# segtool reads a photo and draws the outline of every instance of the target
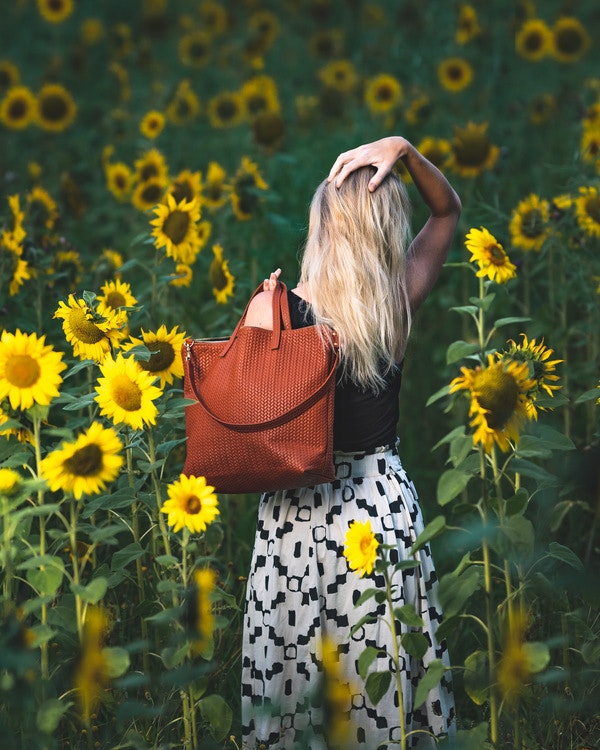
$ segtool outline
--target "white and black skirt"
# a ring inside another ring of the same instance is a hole
[[[368,453],[335,453],[336,480],[330,484],[263,495],[260,503],[254,550],[248,582],[243,644],[242,683],[243,747],[288,750],[326,750],[337,746],[323,693],[323,643],[334,644],[337,650],[336,677],[345,688],[344,738],[338,741],[345,748],[392,750],[400,740],[400,724],[395,677],[376,706],[370,702],[358,672],[358,658],[368,645],[380,650],[369,671],[394,670],[389,655],[394,653],[388,625],[381,619],[363,625],[350,635],[352,626],[369,613],[386,614],[386,603],[376,604],[373,598],[355,608],[355,603],[365,589],[384,585],[382,575],[361,578],[349,568],[343,552],[346,533],[352,521],[369,521],[380,542],[397,546],[393,562],[409,558],[409,550],[424,526],[415,488],[401,465],[396,446],[387,446]],[[455,721],[450,672],[445,673],[438,687],[431,690],[425,703],[413,711],[414,691],[431,660],[438,659],[449,664],[445,643],[436,643],[435,632],[442,618],[436,595],[436,575],[428,546],[416,553],[420,566],[397,573],[394,607],[412,603],[425,623],[421,630],[430,645],[422,660],[400,651],[406,733],[422,729],[409,737],[408,748],[435,748],[426,731],[438,736],[454,733]],[[396,622],[398,635],[408,628]]]

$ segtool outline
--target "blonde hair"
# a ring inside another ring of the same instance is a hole
[[[308,234],[301,264],[300,282],[304,284],[316,323],[331,327],[336,331],[340,342],[340,360],[343,377],[347,377],[365,389],[377,393],[385,384],[385,375],[391,371],[403,355],[410,330],[411,317],[406,286],[406,269],[410,230],[410,204],[404,184],[391,172],[374,192],[368,191],[368,184],[375,170],[368,166],[350,173],[339,188],[325,181],[319,185],[311,203]]]

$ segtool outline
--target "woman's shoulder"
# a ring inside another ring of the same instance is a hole
[[[274,292],[269,290],[260,292],[252,299],[247,311],[244,325],[262,328],[272,330],[273,326],[273,315],[272,311],[273,301],[273,296]]]

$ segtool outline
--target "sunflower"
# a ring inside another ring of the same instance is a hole
[[[370,520],[364,522],[358,521],[354,521],[350,523],[349,528],[345,536],[345,544],[343,553],[347,560],[349,567],[357,573],[361,578],[365,575],[371,575],[377,558],[377,551],[379,543],[371,527]]]
[[[41,16],[47,21],[54,23],[60,23],[70,16],[74,8],[74,0],[37,0],[38,10]]]
[[[113,277],[116,279],[120,279],[119,269],[123,266],[123,256],[118,252],[109,248],[104,248],[95,262],[93,266],[93,269],[100,278]]]
[[[336,748],[352,746],[352,734],[357,731],[350,718],[350,712],[353,701],[353,696],[360,692],[359,688],[347,680],[340,658],[340,649],[334,641],[325,637],[320,643],[317,652],[317,658],[320,663],[320,697],[322,701],[324,713],[327,718],[326,725],[326,733],[328,745]]]
[[[228,267],[228,261],[222,259],[223,248],[218,244],[214,244],[213,249],[214,257],[209,269],[209,276],[213,289],[213,293],[218,304],[227,304],[228,296],[233,296],[234,284],[235,280]]]
[[[507,631],[503,638],[501,657],[498,664],[496,681],[503,699],[508,704],[514,706],[519,700],[531,683],[533,675],[542,671],[547,666],[550,656],[546,647],[539,643],[525,642],[525,635],[527,628],[527,617],[519,612],[509,621]]]
[[[0,92],[5,92],[19,84],[21,79],[19,68],[12,62],[6,59],[0,59]]]
[[[332,59],[340,56],[343,51],[344,43],[344,33],[342,29],[334,29],[320,30],[313,33],[309,39],[309,50],[313,56],[325,59]]]
[[[280,29],[280,25],[276,16],[268,10],[258,10],[251,15],[248,21],[248,27],[254,38],[261,48],[265,50],[272,44]]]
[[[102,362],[111,350],[111,344],[117,344],[122,335],[121,329],[125,322],[124,315],[107,310],[101,315],[89,306],[83,298],[75,298],[74,294],[70,294],[66,303],[61,301],[53,317],[62,319],[63,331],[68,342],[72,344],[74,355],[84,359],[91,359],[98,363]]]
[[[0,470],[0,497],[13,497],[19,490],[22,483],[22,478],[19,473],[10,468],[2,467]]]
[[[131,357],[126,359],[119,353],[116,358],[106,357],[100,368],[102,375],[98,380],[95,399],[101,408],[100,414],[109,418],[116,424],[124,423],[135,429],[142,429],[144,424],[151,425],[155,424],[158,410],[154,402],[162,393],[161,389],[153,385],[154,376],[140,369],[137,362]]]
[[[286,131],[286,122],[280,114],[273,112],[263,112],[254,118],[252,124],[252,130],[254,142],[271,153],[280,147],[285,137]]]
[[[80,40],[87,46],[92,46],[98,43],[103,37],[105,33],[104,23],[100,19],[93,17],[88,17],[82,21],[80,28]]]
[[[61,372],[67,367],[62,361],[63,354],[54,350],[52,346],[45,343],[45,336],[38,337],[35,333],[27,334],[17,329],[15,334],[4,330],[0,336],[0,402],[7,397],[13,409],[27,409],[35,403],[44,406],[49,405],[53,399],[59,395],[59,386],[62,382]]]
[[[168,515],[168,524],[173,527],[173,531],[177,532],[185,526],[191,533],[199,533],[206,530],[206,526],[214,521],[219,514],[217,495],[214,492],[214,487],[207,485],[205,477],[186,476],[181,474],[179,479],[171,483],[168,488],[168,497],[160,511]]]
[[[182,200],[177,202],[171,194],[166,194],[165,202],[157,205],[154,210],[156,217],[150,223],[154,228],[152,233],[157,248],[165,247],[166,254],[177,262],[192,263],[199,251],[199,241],[196,224],[200,216],[200,203],[198,199],[190,201]]]
[[[509,226],[512,244],[526,251],[534,251],[539,252],[549,233],[549,202],[541,199],[536,194],[531,194],[525,199],[521,201],[513,212]]]
[[[470,424],[474,428],[473,441],[474,445],[481,444],[487,453],[491,453],[495,442],[504,453],[510,449],[510,442],[518,442],[520,431],[529,416],[527,395],[535,385],[535,381],[528,377],[528,366],[526,362],[519,363],[512,360],[495,360],[493,354],[489,354],[487,366],[478,366],[473,369],[462,367],[461,374],[450,383],[450,394],[462,390],[469,391],[471,402],[469,413],[472,418]]]
[[[134,180],[132,171],[128,165],[122,162],[118,162],[111,164],[107,164],[105,168],[105,172],[107,188],[117,200],[124,201],[129,197]]]
[[[390,113],[401,103],[403,95],[403,90],[401,85],[396,78],[388,74],[380,74],[366,81],[364,96],[365,102],[372,113],[376,114],[383,113]]]
[[[538,344],[535,339],[529,340],[526,334],[521,333],[523,340],[519,345],[512,339],[508,341],[505,350],[497,354],[500,360],[509,358],[519,363],[524,362],[528,365],[528,375],[534,382],[532,389],[527,393],[528,403],[528,415],[533,419],[537,418],[537,408],[544,410],[544,407],[536,407],[534,403],[538,394],[543,391],[552,398],[555,392],[563,386],[554,384],[560,379],[555,372],[557,364],[563,363],[562,359],[551,359],[555,351],[546,346],[543,339]]]
[[[558,109],[557,100],[552,94],[541,94],[533,97],[528,106],[529,114],[529,119],[532,124],[537,125],[544,123],[554,116]]]
[[[130,284],[119,280],[105,282],[101,288],[102,294],[97,296],[99,312],[108,308],[111,310],[116,310],[123,307],[133,307],[137,304],[137,300],[132,293]]]
[[[136,187],[131,198],[132,204],[141,211],[148,211],[156,206],[161,202],[167,183],[163,179],[157,178],[153,178],[144,182],[140,182]]]
[[[243,122],[246,116],[245,103],[240,93],[223,91],[210,99],[207,107],[207,111],[211,126],[215,128],[224,128],[235,127]]]
[[[85,432],[79,435],[75,441],[63,443],[60,448],[49,453],[41,463],[41,473],[52,491],[62,491],[72,494],[77,500],[83,496],[97,494],[104,490],[107,484],[116,478],[123,463],[122,451],[123,446],[118,436],[112,428],[104,428],[100,422],[94,422]]]
[[[499,156],[499,148],[491,143],[487,135],[488,123],[476,124],[470,121],[465,128],[455,127],[455,136],[451,143],[451,153],[448,165],[463,177],[477,177],[484,171],[493,168]]]
[[[165,111],[166,115],[170,122],[176,125],[185,125],[191,122],[197,117],[201,110],[200,102],[196,94],[192,91],[189,80],[186,79],[179,84],[173,97],[168,104]]]
[[[257,190],[267,190],[268,186],[258,171],[258,166],[247,157],[244,156],[232,182],[231,197],[234,213],[239,220],[249,220],[254,214],[259,202]]]
[[[456,44],[463,45],[468,43],[481,34],[481,29],[478,22],[477,13],[473,6],[462,2],[459,6],[457,25],[455,36]]]
[[[27,210],[28,219],[36,226],[42,226],[49,230],[53,229],[59,216],[57,204],[46,190],[37,184],[26,196]]]
[[[535,62],[545,57],[552,50],[553,37],[552,32],[543,20],[536,18],[526,20],[516,34],[515,45],[517,53],[527,60]]]
[[[229,25],[229,19],[227,10],[220,3],[213,0],[202,0],[199,7],[199,11],[202,27],[206,29],[213,35],[218,35],[226,31]]]
[[[417,150],[439,169],[443,170],[445,167],[451,152],[451,145],[449,141],[441,138],[426,137],[417,145]]]
[[[36,123],[46,131],[57,133],[63,131],[74,122],[77,112],[77,107],[70,93],[60,84],[50,83],[43,86],[38,93],[35,114]]]
[[[172,181],[168,189],[168,193],[171,194],[177,203],[183,200],[187,202],[191,202],[195,200],[200,200],[202,189],[202,177],[200,172],[193,172],[187,169],[180,172]]]
[[[12,256],[8,256],[9,263],[12,263],[12,271],[9,267],[9,274],[10,278],[9,285],[9,295],[14,296],[18,293],[20,288],[24,282],[32,278],[30,267],[24,259],[18,256],[13,253]],[[3,255],[2,247],[0,245],[0,263],[3,263],[2,255]]]
[[[579,188],[579,195],[574,200],[577,221],[581,229],[589,236],[600,237],[600,196],[597,188],[593,186]]]
[[[12,410],[5,403],[5,408],[0,407],[0,436],[4,437],[8,439],[12,436],[16,437],[19,442],[35,445],[35,438],[32,432],[26,427],[20,424],[16,426],[7,427],[3,426],[8,422],[14,420],[19,421],[22,417],[22,412],[19,410]]]
[[[81,255],[75,250],[58,250],[55,254],[52,263],[48,269],[48,276],[60,277],[60,281],[63,286],[72,289],[77,289],[83,272],[83,264],[81,261]],[[53,280],[49,283],[53,286]]]
[[[134,48],[133,34],[131,26],[124,22],[121,22],[114,24],[110,30],[111,40],[111,46],[116,57],[123,58],[127,56]]]
[[[165,117],[162,112],[155,110],[151,110],[145,114],[140,123],[139,129],[141,134],[148,139],[154,139],[160,135],[164,128],[165,122]]]
[[[158,149],[154,148],[143,153],[141,157],[134,161],[135,177],[139,182],[146,182],[152,179],[157,179],[166,182],[168,179],[168,166],[164,156]]]
[[[210,60],[211,50],[211,37],[205,30],[194,30],[181,37],[178,47],[179,57],[183,64],[198,68],[206,66]]]
[[[597,163],[597,161],[600,157],[600,125],[596,125],[584,128],[581,139],[580,153],[584,161],[591,163]]]
[[[318,71],[318,76],[321,82],[328,88],[346,94],[350,93],[356,88],[359,79],[354,64],[348,60],[336,60],[328,63]]]
[[[216,162],[210,162],[208,168],[204,189],[203,204],[212,209],[220,208],[225,204],[228,198],[231,186],[225,182],[226,178],[226,171]]]
[[[448,91],[455,93],[461,91],[470,85],[473,79],[473,68],[464,58],[456,57],[451,57],[441,62],[438,66],[437,72],[439,83]]]
[[[119,87],[119,100],[122,102],[127,102],[131,97],[132,92],[127,69],[120,63],[115,61],[110,64],[109,68],[109,72],[114,76]]]
[[[552,42],[550,53],[557,61],[563,63],[576,63],[587,52],[591,45],[591,39],[585,28],[577,18],[564,16],[557,20],[551,30]]]
[[[181,351],[182,345],[186,336],[186,332],[178,332],[177,325],[169,332],[164,324],[155,332],[141,330],[141,339],[130,336],[129,341],[122,348],[126,352],[136,346],[145,346],[152,353],[148,360],[137,359],[137,361],[142,370],[160,378],[160,387],[164,389],[165,385],[173,383],[173,379],[183,377],[183,365]]]
[[[191,600],[192,606],[192,624],[195,637],[192,648],[193,655],[201,654],[209,644],[215,627],[215,618],[212,606],[212,595],[216,587],[217,575],[216,571],[211,568],[197,569],[193,574],[194,588]]]
[[[412,125],[417,125],[423,122],[431,114],[431,101],[427,95],[419,95],[414,97],[405,111],[405,118],[408,123]]]
[[[103,647],[105,635],[108,628],[108,617],[102,608],[91,606],[86,609],[86,619],[83,632],[82,647],[74,678],[74,687],[83,719],[86,725],[90,724],[91,716],[99,704],[110,681],[109,664]]]
[[[193,277],[193,269],[189,264],[177,263],[173,273],[169,278],[169,285],[177,287],[188,287],[191,285]]]
[[[276,83],[272,77],[265,75],[261,75],[252,77],[243,84],[239,92],[244,104],[244,110],[249,118],[252,119],[264,113],[279,113],[281,108]]]
[[[17,130],[21,130],[27,127],[35,118],[36,100],[34,95],[29,88],[25,86],[18,85],[10,88],[0,104],[0,122],[9,129]]]
[[[10,213],[6,223],[6,227],[2,234],[3,236],[10,235],[11,240],[19,245],[26,236],[26,232],[24,228],[23,223],[25,216],[25,212],[21,210],[20,203],[20,198],[18,194],[8,196],[8,201]]]
[[[510,261],[502,246],[486,228],[482,227],[480,230],[472,228],[466,236],[465,245],[471,254],[470,262],[478,264],[479,268],[476,275],[482,278],[486,277],[499,284],[505,283],[512,278],[516,277],[516,267]]]

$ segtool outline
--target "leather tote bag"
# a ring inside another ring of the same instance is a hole
[[[334,332],[319,333],[317,325],[292,329],[286,286],[279,281],[273,295],[273,331],[243,325],[250,302],[264,287],[259,286],[252,296],[230,339],[187,339],[182,346],[185,397],[196,401],[185,409],[187,443],[183,474],[203,477],[220,493],[242,493],[282,490],[329,482],[334,479],[333,452],[333,414],[338,348]]]

